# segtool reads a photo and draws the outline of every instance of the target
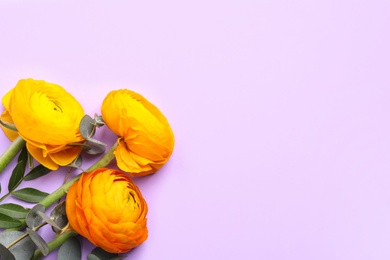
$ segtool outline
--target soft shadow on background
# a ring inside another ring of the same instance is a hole
[[[105,1],[0,1],[0,97],[22,78],[43,79],[63,86],[81,102],[88,114],[100,113],[101,102],[110,90],[128,88],[142,94],[161,109],[170,122],[176,137],[175,151],[168,164],[155,175],[136,180],[149,205],[149,240],[129,254],[128,259],[139,260],[172,259],[318,259],[390,259],[390,225],[390,124],[388,118],[390,105],[390,36],[390,2],[377,0],[277,1],[250,0],[246,1],[116,1],[112,3]],[[64,170],[50,175],[44,185],[48,193],[63,182]],[[105,129],[100,129],[97,136],[110,144],[116,138]],[[0,133],[1,153],[10,142]],[[0,176],[1,184],[6,182],[11,170],[12,166]],[[84,242],[85,254],[93,247]],[[46,259],[56,259],[54,254]]]

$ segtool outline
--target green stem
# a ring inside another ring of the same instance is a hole
[[[30,234],[26,233],[20,237],[7,246],[7,249],[11,248],[13,246],[17,243],[21,241],[23,239],[29,235]],[[42,223],[36,227],[31,230],[37,231],[38,229],[39,231],[39,229],[49,223],[45,222],[44,222]]]
[[[11,192],[6,193],[4,196],[3,195],[0,199],[0,203],[1,202],[9,196],[11,195]]]
[[[51,241],[49,242],[48,243],[49,252],[51,252],[55,249],[60,246],[68,239],[72,237],[77,235],[77,233],[73,231],[67,231],[59,235]],[[39,249],[35,251],[33,256],[31,259],[31,260],[35,260],[40,259],[43,255],[42,253]]]
[[[25,142],[19,135],[4,152],[0,157],[0,174],[4,169],[16,155],[24,146],[25,144]]]
[[[64,184],[56,190],[50,194],[41,201],[38,203],[41,204],[46,208],[53,204],[54,203],[66,194],[66,193],[72,185],[75,182],[81,177],[81,173],[69,181]],[[92,171],[106,166],[111,162],[114,157],[114,153],[113,153],[116,148],[118,144],[117,141],[104,156],[98,161],[86,170],[87,173]]]

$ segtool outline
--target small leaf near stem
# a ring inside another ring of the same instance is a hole
[[[12,245],[12,247],[8,246],[9,251],[14,255],[16,259],[29,259],[31,258],[33,254],[35,249],[35,245],[29,237],[24,237],[21,241],[20,237],[24,235],[25,233],[21,231],[7,231],[5,232],[1,232],[0,235],[0,243],[3,245],[9,245],[15,241],[15,239],[19,241]],[[3,258],[0,257],[2,259],[6,259],[8,260],[13,258],[4,257],[6,256],[2,255]]]
[[[8,250],[10,248],[26,237],[30,234],[27,233],[24,233],[24,234],[14,241],[7,246]],[[40,229],[42,227],[46,225],[48,223],[43,222],[45,223],[43,223],[36,227],[32,229],[32,230],[36,231]]]
[[[4,121],[3,122],[0,118],[0,124],[4,127],[10,130],[18,132],[16,131],[18,131],[15,125]]]
[[[49,253],[55,249],[60,246],[68,239],[77,235],[78,235],[76,232],[72,231],[66,231],[57,236],[52,241],[48,242],[48,245]],[[33,256],[31,259],[31,260],[35,260],[40,259],[43,255],[42,253],[39,249],[35,251]]]
[[[35,231],[29,228],[26,229],[28,234],[32,240],[42,253],[45,257],[46,256],[49,254],[49,249],[48,245],[44,239]]]
[[[80,243],[78,239],[74,237],[73,237],[64,242],[61,246],[58,252],[57,259],[60,260],[67,260],[69,259],[76,260],[80,259],[81,260],[82,253],[81,251],[81,247]]]
[[[22,181],[24,177],[25,170],[27,162],[28,154],[27,148],[25,147],[24,147],[21,152],[18,158],[18,162],[16,166],[13,171],[9,181],[8,188],[9,192],[12,192]]]
[[[40,164],[32,169],[29,173],[24,176],[24,180],[32,180],[38,178],[51,172],[51,170]]]
[[[43,219],[38,215],[37,211],[43,212],[45,211],[45,207],[43,205],[39,204],[38,204],[34,206],[27,215],[26,219],[26,223],[28,227],[32,228],[32,229],[40,225]]]
[[[66,213],[66,206],[65,201],[62,201],[54,207],[50,214],[50,219],[52,219],[60,228],[61,229],[57,229],[53,227],[52,228],[55,233],[62,232],[68,223],[68,221]]]

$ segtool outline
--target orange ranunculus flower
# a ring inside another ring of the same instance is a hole
[[[174,136],[171,128],[167,120],[160,110],[141,95],[127,89],[111,91],[104,100],[101,109],[103,118],[106,124],[113,132],[119,136],[117,149],[114,152],[117,162],[119,168],[133,176],[141,176],[150,174],[155,172],[167,162],[172,153],[174,145]]]
[[[115,253],[122,253],[127,252],[139,245],[147,239],[148,233],[146,223],[147,205],[138,188],[126,174],[122,172],[110,169],[101,168],[88,173],[83,173],[80,179],[72,185],[68,192],[66,199],[66,213],[71,227],[81,235],[85,237],[92,243],[108,252]]]
[[[81,120],[84,115],[84,111],[82,107],[75,98],[58,85],[46,82],[42,80],[25,79],[18,82],[16,86],[12,89],[3,97],[2,102],[5,110],[1,115],[1,120],[15,125],[18,132],[11,131],[2,127],[9,139],[13,140],[19,135],[26,141],[26,145],[29,152],[39,163],[50,169],[54,170],[61,166],[67,165],[73,161],[79,154],[81,150],[81,146],[70,146],[67,144],[85,141],[79,131],[79,125]]]

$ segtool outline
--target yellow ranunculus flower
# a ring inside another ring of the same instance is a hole
[[[18,81],[16,86],[5,95],[2,100],[5,110],[1,115],[1,119],[6,122],[14,124],[19,132],[15,133],[2,127],[7,136],[12,140],[16,138],[18,133],[26,142],[26,145],[29,152],[39,163],[50,169],[54,170],[61,166],[67,165],[73,161],[80,153],[82,147],[76,146],[70,146],[67,144],[74,143],[83,142],[84,140],[79,131],[79,125],[81,120],[84,115],[84,110],[77,100],[60,86],[40,80],[27,79]]]
[[[104,100],[101,109],[103,118],[106,124],[113,132],[119,136],[118,142],[118,146],[114,153],[117,161],[118,167],[133,176],[141,176],[153,173],[163,166],[168,160],[172,153],[174,145],[174,136],[171,128],[167,120],[160,110],[141,95],[127,89],[111,91]]]
[[[147,205],[138,188],[126,174],[122,172],[110,169],[101,168],[88,173],[83,173],[80,179],[72,185],[68,192],[66,199],[66,212],[71,228],[81,235],[85,237],[92,243],[108,252],[115,253],[122,253],[127,252],[139,245],[147,239],[148,233],[146,223]]]

